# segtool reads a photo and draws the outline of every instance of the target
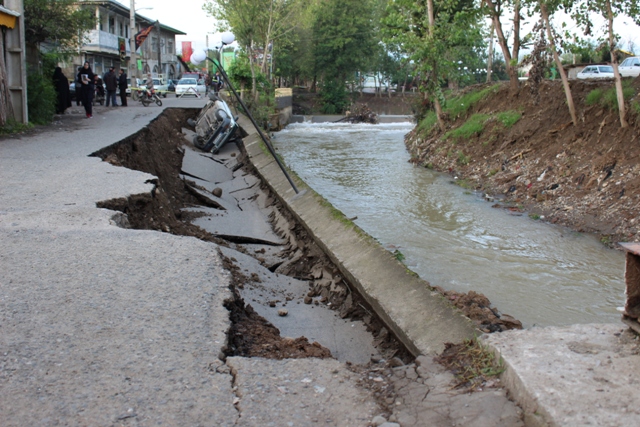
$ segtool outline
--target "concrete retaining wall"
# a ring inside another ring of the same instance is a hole
[[[301,192],[297,195],[247,118],[241,116],[239,123],[248,134],[244,141],[245,147],[251,161],[265,182],[274,192],[336,265],[347,279],[359,292],[393,332],[414,355],[440,353],[446,342],[459,342],[479,334],[473,323],[454,308],[438,293],[432,290],[427,282],[418,277],[373,239],[365,233],[300,180],[294,177],[294,181]]]

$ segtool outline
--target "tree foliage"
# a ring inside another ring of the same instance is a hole
[[[95,26],[95,15],[90,9],[77,8],[77,1],[71,0],[24,0],[25,32],[26,42],[37,46],[46,41],[51,43],[61,50],[73,49],[80,44],[85,33]]]

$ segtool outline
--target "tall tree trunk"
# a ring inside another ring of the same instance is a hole
[[[495,27],[492,20],[490,35],[489,49],[488,54],[487,73],[487,77],[486,82],[490,82],[492,77],[492,67],[493,53],[494,37]]]
[[[252,99],[256,100],[257,92],[257,82],[255,69],[254,58],[253,40],[251,40],[251,44],[248,48],[249,54],[249,61],[250,69],[252,77],[252,90],[251,88]]]
[[[445,124],[442,115],[442,108],[437,93],[434,99],[434,105],[438,126],[443,133],[445,129]],[[428,9],[429,27],[429,34],[432,38],[435,25],[434,12],[433,0],[427,0]],[[436,85],[438,84],[437,63],[434,61],[432,78],[435,79]]]
[[[510,82],[510,88],[512,93],[516,93],[519,87],[519,83],[516,66],[512,62],[512,56],[509,50],[506,38],[503,32],[499,14],[492,0],[483,0],[490,12],[491,17],[498,39],[499,44],[503,53]],[[520,43],[519,39],[516,41],[514,37],[514,53],[519,54],[519,47]],[[519,24],[519,8],[516,8],[514,16],[514,24]],[[518,35],[519,37],[519,29],[514,28],[514,36]],[[517,56],[515,58],[517,62]]]
[[[611,60],[614,72],[614,77],[619,113],[620,123],[622,128],[628,127],[628,123],[626,120],[626,109],[621,79],[618,66],[617,49],[615,48],[615,44],[613,32],[613,15],[610,0],[606,0],[609,39],[609,43],[611,55]]]
[[[572,95],[567,76],[556,49],[554,38],[551,30],[548,11],[544,0],[539,2],[542,17],[546,28],[547,35],[556,66],[557,67],[561,77],[569,110],[574,126],[578,127],[578,122]]]

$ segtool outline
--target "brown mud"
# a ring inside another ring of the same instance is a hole
[[[92,154],[112,164],[146,172],[157,177],[153,182],[155,187],[151,195],[111,200],[101,203],[99,207],[120,211],[126,214],[127,221],[123,226],[139,229],[147,229],[194,237],[238,250],[255,258],[271,271],[309,282],[309,290],[304,302],[320,303],[338,311],[340,317],[364,321],[380,354],[387,358],[396,357],[406,362],[412,360],[411,355],[387,329],[377,316],[339,273],[337,269],[287,210],[280,205],[276,197],[269,196],[267,204],[275,206],[278,213],[272,219],[274,231],[289,242],[280,253],[282,261],[275,265],[267,265],[264,259],[232,242],[212,235],[189,222],[192,218],[182,212],[183,208],[209,203],[190,189],[196,185],[180,178],[183,151],[182,146],[190,144],[181,132],[182,127],[188,127],[187,120],[196,116],[199,110],[167,109],[147,127],[125,139]],[[244,275],[231,259],[224,258],[225,268],[231,272],[231,290],[234,298],[226,303],[233,324],[230,331],[227,355],[254,356],[272,358],[331,357],[330,351],[317,343],[309,343],[305,337],[294,339],[281,337],[278,329],[255,312],[251,306],[243,301],[237,290],[254,280]],[[255,174],[249,162],[240,158],[244,172]],[[265,185],[259,191],[270,192]]]
[[[406,144],[415,164],[450,173],[460,184],[483,192],[496,208],[503,208],[518,212],[527,212],[531,218],[565,226],[577,231],[600,234],[602,243],[611,244],[622,241],[640,241],[640,142],[639,138],[640,116],[634,108],[628,108],[629,127],[621,129],[617,110],[606,107],[602,103],[586,104],[587,96],[595,90],[608,91],[614,84],[610,81],[571,81],[571,87],[579,121],[578,127],[572,124],[561,83],[557,81],[543,81],[536,94],[528,82],[521,84],[518,94],[510,95],[508,84],[500,84],[495,92],[480,101],[461,117],[446,117],[446,129],[443,133],[436,127],[427,132],[415,128],[406,138]],[[472,114],[486,114],[488,118],[484,123],[484,129],[466,138],[449,137],[447,133],[462,126]],[[521,119],[510,128],[497,121],[497,113],[515,111],[523,113]],[[629,102],[637,105],[640,79],[628,81],[636,94]],[[475,87],[466,90],[479,90]]]

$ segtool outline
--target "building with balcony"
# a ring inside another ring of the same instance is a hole
[[[127,65],[131,58],[130,53],[130,38],[142,29],[153,26],[154,28],[139,48],[137,52],[138,64],[138,77],[151,72],[154,76],[162,75],[166,78],[174,78],[179,75],[181,67],[176,55],[175,35],[185,35],[186,33],[145,17],[136,13],[135,18],[135,33],[131,35],[130,18],[130,9],[114,0],[83,0],[78,2],[79,7],[89,8],[95,11],[96,21],[96,27],[87,34],[85,43],[78,49],[78,56],[74,59],[73,64],[67,64],[65,71],[66,76],[75,76],[78,68],[86,61],[90,63],[94,73],[102,75],[111,67],[128,69]],[[126,48],[125,63],[122,63],[119,47],[123,41]]]

